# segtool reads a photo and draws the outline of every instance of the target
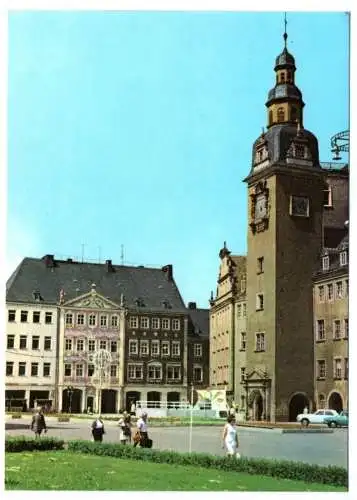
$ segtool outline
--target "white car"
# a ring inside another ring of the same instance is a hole
[[[338,415],[338,412],[334,410],[330,409],[320,409],[313,413],[299,414],[297,417],[297,422],[300,422],[303,426],[307,426],[310,424],[323,424],[326,416],[334,416]]]

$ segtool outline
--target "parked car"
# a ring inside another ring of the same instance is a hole
[[[343,410],[340,414],[332,416],[326,416],[324,419],[324,423],[325,423],[330,427],[344,427],[348,426],[348,412]]]
[[[323,424],[324,422],[325,417],[329,416],[333,417],[338,415],[338,412],[334,410],[330,409],[320,409],[312,413],[307,413],[299,414],[297,417],[297,422],[298,422],[302,423],[300,424],[306,427],[310,424]]]

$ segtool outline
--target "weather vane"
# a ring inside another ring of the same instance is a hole
[[[285,28],[284,35],[283,34],[285,45],[285,49],[287,46],[287,36],[288,38],[287,31],[287,21],[286,12],[284,12],[284,24]]]

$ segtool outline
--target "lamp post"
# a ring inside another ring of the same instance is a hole
[[[191,386],[191,403],[190,422],[189,443],[189,453],[193,452],[192,451],[192,440],[193,422],[193,410],[194,392],[194,386],[192,381]]]
[[[67,390],[69,401],[69,412],[71,415],[72,409],[72,400],[74,389],[74,387],[73,386],[69,386],[68,385]]]

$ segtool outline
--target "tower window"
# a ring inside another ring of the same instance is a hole
[[[332,207],[332,193],[331,186],[330,186],[326,189],[325,189],[323,193],[324,197],[324,207]]]
[[[277,113],[278,122],[283,122],[285,121],[285,117],[284,108],[280,107],[279,106]]]
[[[280,76],[280,83],[285,83],[285,73],[281,73]]]
[[[292,73],[293,72],[289,71],[287,73],[287,82],[291,82],[292,80]]]
[[[269,125],[272,125],[273,121],[273,113],[271,109],[269,112]]]
[[[297,108],[293,106],[291,109],[291,121],[296,122],[297,120]]]
[[[295,157],[298,158],[304,158],[305,156],[305,146],[302,144],[295,144]]]

